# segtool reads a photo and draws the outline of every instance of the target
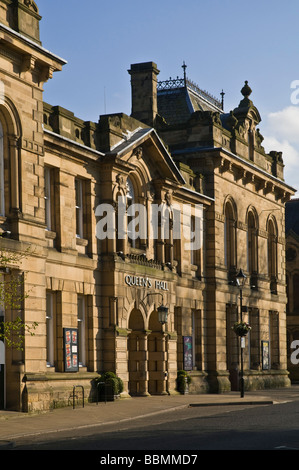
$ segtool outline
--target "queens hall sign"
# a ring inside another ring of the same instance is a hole
[[[131,275],[126,275],[125,278],[125,282],[128,286],[133,287],[152,288],[154,284],[155,289],[166,291],[168,291],[168,282],[166,281],[153,280],[147,277],[142,277]]]

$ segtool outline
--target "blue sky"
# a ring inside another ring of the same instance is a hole
[[[222,88],[225,93],[225,112],[237,107],[241,98],[240,91],[246,79],[253,90],[251,98],[263,118],[259,128],[265,139],[263,143],[266,151],[274,150],[283,151],[286,182],[295,188],[299,187],[299,93],[299,49],[299,0],[252,0],[248,2],[233,0],[153,0],[149,1],[125,0],[108,1],[104,0],[36,0],[42,19],[40,26],[41,38],[43,46],[68,61],[61,72],[55,73],[53,79],[45,84],[44,100],[53,105],[60,105],[72,111],[79,118],[97,122],[101,114],[118,112],[131,113],[131,98],[130,77],[127,71],[132,63],[154,61],[160,71],[159,80],[182,76],[183,60],[187,65],[187,77],[219,99]],[[293,81],[296,89],[290,88]]]

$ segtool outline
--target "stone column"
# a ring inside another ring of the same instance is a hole
[[[140,337],[139,342],[140,355],[139,370],[140,375],[139,390],[139,395],[145,396],[149,396],[148,387],[149,374],[148,369],[148,336],[150,332],[146,331],[145,331],[143,335]]]

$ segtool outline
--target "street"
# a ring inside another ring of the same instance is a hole
[[[13,450],[41,450],[124,451],[190,451],[219,450],[299,450],[299,400],[298,387],[293,392],[289,390],[275,390],[270,393],[276,403],[269,405],[231,405],[200,407],[196,406],[143,418],[139,420],[129,421],[112,426],[74,430],[70,433],[65,432],[57,434],[41,435],[35,438],[33,443],[25,437],[18,440]]]

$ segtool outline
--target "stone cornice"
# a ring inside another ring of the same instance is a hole
[[[44,129],[45,145],[56,146],[61,150],[66,145],[68,148],[65,153],[65,157],[72,158],[69,154],[69,148],[71,147],[74,153],[73,157],[82,158],[82,156],[90,158],[94,161],[97,161],[106,154],[79,143],[60,135],[46,129]]]
[[[265,195],[271,192],[275,193],[276,198],[281,200],[283,203],[289,201],[291,197],[295,194],[296,190],[280,179],[274,176],[243,158],[235,154],[223,147],[196,147],[173,152],[173,155],[188,155],[195,157],[197,156],[203,158],[202,154],[206,154],[208,155],[212,152],[219,155],[214,158],[207,159],[207,163],[214,168],[218,168],[221,174],[228,172],[231,172],[234,176],[236,181],[242,180],[243,185],[250,183],[255,184],[257,190],[262,190]]]
[[[23,44],[22,50],[25,46],[29,53],[34,49],[38,54],[58,63],[61,66],[67,64],[67,61],[60,57],[54,54],[32,40],[26,37],[7,26],[0,23],[0,39],[9,43],[16,48],[20,48],[19,43]],[[8,41],[8,37],[6,40],[6,33],[14,37],[15,41]]]
[[[288,200],[287,197],[291,197],[296,191],[295,189],[288,185],[283,181],[268,173],[262,169],[256,166],[252,163],[236,155],[224,148],[223,147],[212,149],[221,153],[220,168],[221,172],[230,171],[238,173],[237,179],[242,177],[243,183],[251,182],[258,186],[258,189],[263,189],[264,194],[278,190],[281,192],[281,198]]]

